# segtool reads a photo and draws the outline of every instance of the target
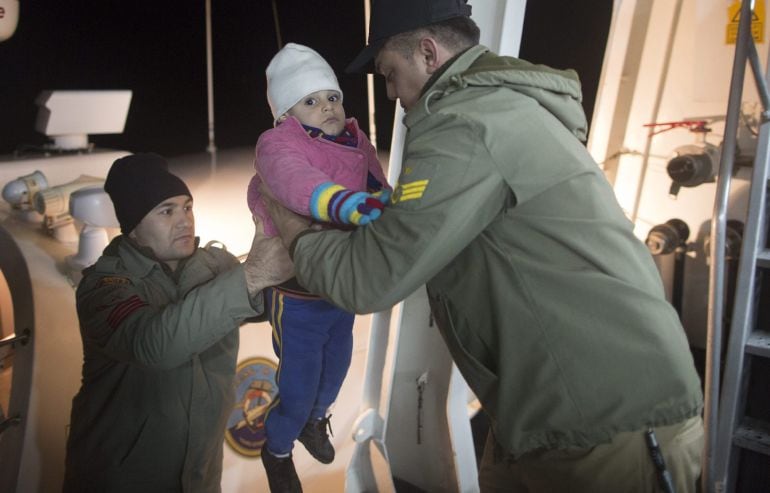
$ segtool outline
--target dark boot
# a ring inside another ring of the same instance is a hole
[[[292,456],[281,458],[275,456],[270,453],[266,446],[263,445],[261,455],[262,461],[266,471],[271,493],[302,493],[302,487],[294,466]]]
[[[327,434],[327,428],[331,432],[330,420],[331,414],[327,417],[318,419],[311,419],[304,427],[298,439],[315,459],[324,464],[329,464],[334,460],[335,454],[334,448],[329,439],[329,434]]]

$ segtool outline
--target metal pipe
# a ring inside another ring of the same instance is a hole
[[[283,45],[278,14],[276,0],[272,0],[272,10],[275,30],[276,34],[277,46],[279,51],[282,49]]]
[[[678,0],[674,10],[669,37],[661,71],[661,76],[651,118],[652,123],[656,122],[658,117],[662,101],[663,94],[668,74],[678,24],[682,8],[683,0]],[[640,176],[630,219],[632,223],[635,223],[638,216],[642,194],[649,164],[650,155],[654,130],[651,128],[648,134],[643,155],[644,156],[640,172]]]
[[[28,330],[19,335],[13,334],[7,337],[0,340],[0,347],[7,346],[5,345],[15,346],[16,344],[20,344],[24,345],[28,342],[30,335]]]
[[[614,186],[615,184],[625,139],[635,92],[639,82],[642,55],[651,17],[653,0],[638,0],[629,7],[623,4],[621,13],[621,0],[615,0],[613,7],[613,18],[607,42],[601,77],[589,136],[588,147],[595,156],[603,156],[601,166],[608,181]],[[618,76],[610,78],[615,61],[615,51],[620,46],[625,46],[620,50],[625,50],[621,63],[617,70]],[[609,120],[609,128],[603,132],[599,122],[603,119]],[[630,29],[625,29],[625,20],[628,16],[634,20],[630,24]],[[622,37],[627,38],[627,46],[617,41]],[[603,143],[599,142],[605,132],[607,140]],[[632,11],[626,14],[626,10]]]
[[[764,112],[770,108],[770,96],[768,93],[768,88],[760,62],[755,43],[749,43],[749,51],[748,56],[757,88],[759,97],[760,97]]]
[[[213,78],[212,30],[211,21],[211,0],[206,0],[205,5],[206,44],[207,74],[207,90],[208,112],[208,143],[207,150],[212,156],[212,175],[216,168],[216,161],[213,159],[216,153],[215,136],[214,111]]]
[[[374,74],[366,74],[367,90],[368,117],[369,123],[369,139],[373,146],[377,149],[377,142],[376,121],[375,117],[376,113],[375,109],[374,90]],[[369,25],[371,13],[371,0],[365,0],[364,4],[365,14],[365,37],[368,41],[369,31]]]
[[[722,348],[725,277],[726,216],[728,205],[730,185],[733,170],[742,96],[747,58],[749,52],[751,12],[750,5],[752,0],[742,0],[741,10],[727,111],[713,216],[711,221],[710,246],[709,305],[708,313],[705,376],[705,396],[704,419],[706,430],[702,469],[703,492],[713,493],[716,487],[714,469],[714,455],[717,443],[717,433],[721,353]]]
[[[672,285],[672,304],[677,312],[681,319],[682,315],[683,305],[684,281],[684,271],[687,248],[685,244],[676,249],[674,256],[673,278]]]

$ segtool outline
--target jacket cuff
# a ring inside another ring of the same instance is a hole
[[[255,294],[253,297],[249,296],[249,302],[253,310],[256,312],[257,316],[263,315],[265,311],[264,294],[264,289]]]
[[[305,236],[305,235],[318,232],[317,230],[308,229],[299,233],[293,240],[289,248],[289,255],[293,262],[294,256],[298,240]]]

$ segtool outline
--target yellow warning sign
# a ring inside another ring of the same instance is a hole
[[[755,43],[761,43],[764,41],[765,11],[765,0],[755,0],[752,12],[751,25],[751,33]],[[735,0],[728,8],[728,21],[726,27],[726,44],[735,44],[737,39],[740,19],[741,1]]]

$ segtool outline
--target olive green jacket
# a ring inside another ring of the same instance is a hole
[[[426,283],[433,315],[460,371],[481,402],[500,446],[516,455],[537,448],[584,447],[607,441],[617,432],[675,423],[700,412],[702,395],[687,341],[675,311],[665,299],[660,278],[648,250],[636,237],[602,172],[580,142],[586,130],[579,83],[573,71],[559,71],[491,53],[479,45],[462,54],[425,89],[421,98],[405,117],[407,130],[402,171],[390,205],[378,220],[353,232],[306,233],[295,242],[293,256],[300,283],[352,312],[370,312],[387,308]]]
[[[86,270],[77,291],[77,307],[84,350],[82,387],[73,400],[71,423],[67,447],[65,492],[220,492],[224,429],[235,398],[234,379],[241,321],[262,310],[262,299],[249,300],[243,270],[232,255],[219,248],[199,248],[172,273],[162,264],[141,252],[122,236],[113,240],[97,263]]]

